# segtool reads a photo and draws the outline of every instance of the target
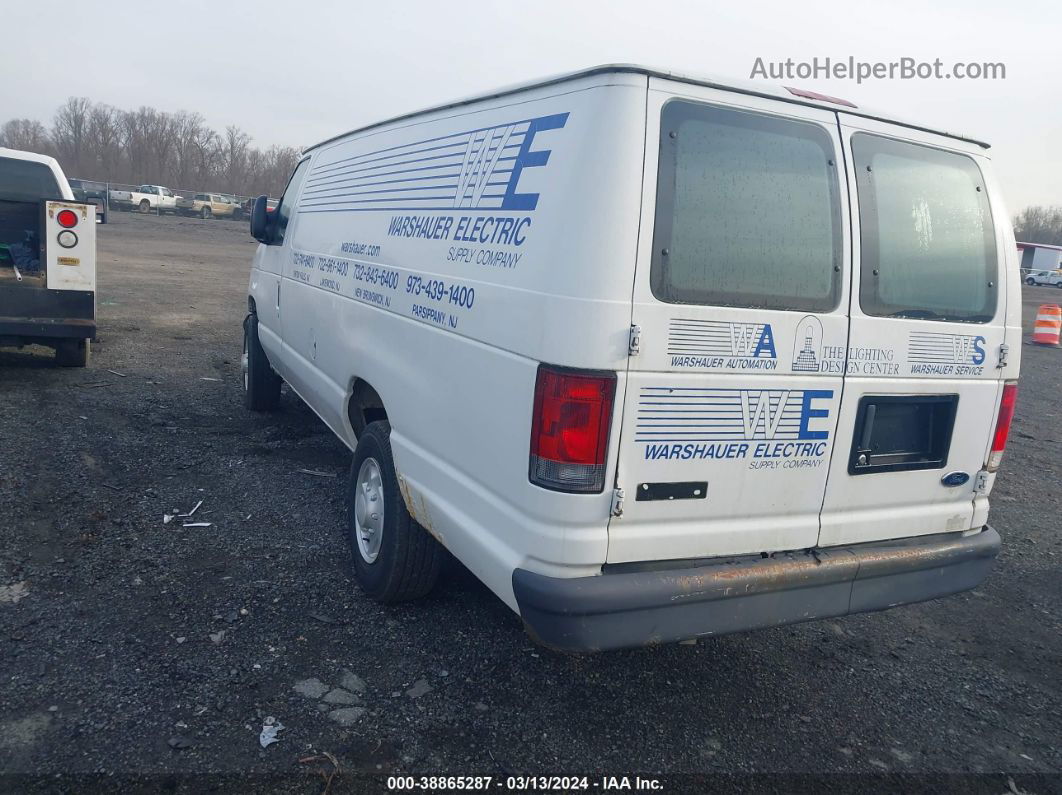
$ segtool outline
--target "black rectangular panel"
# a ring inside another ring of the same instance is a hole
[[[707,482],[677,482],[643,483],[637,485],[636,501],[673,500],[698,499],[705,499],[707,494]]]
[[[863,396],[859,402],[848,469],[850,475],[942,468],[946,465],[958,402],[958,394],[947,395]]]

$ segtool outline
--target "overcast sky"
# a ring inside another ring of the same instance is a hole
[[[167,111],[198,110],[218,131],[234,122],[252,135],[256,144],[308,145],[342,131],[407,111],[511,83],[606,62],[641,62],[713,77],[749,79],[756,57],[771,61],[823,58],[891,61],[906,56],[925,61],[1002,62],[1007,67],[1005,80],[804,80],[780,81],[842,97],[915,121],[962,132],[989,142],[1011,212],[1030,204],[1062,204],[1062,44],[1062,11],[1056,1],[946,0],[942,2],[735,2],[720,4],[658,0],[611,2],[357,2],[182,0],[178,2],[4,3],[0,15],[5,36],[0,52],[0,121],[25,116],[50,124],[53,111],[72,94],[126,108],[148,105]]]

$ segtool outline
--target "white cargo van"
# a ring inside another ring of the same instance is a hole
[[[246,325],[246,401],[252,410],[276,407],[283,379],[352,450],[349,528],[356,578],[367,593],[383,602],[420,596],[433,586],[445,547],[520,615],[532,636],[557,649],[588,650],[641,645],[875,610],[972,589],[988,574],[1001,540],[987,524],[988,500],[1013,412],[1020,345],[1020,289],[1014,239],[984,143],[876,114],[846,102],[793,89],[727,85],[638,66],[607,66],[500,91],[363,128],[312,147],[298,164],[275,212],[257,200],[250,227],[261,244],[253,260]]]

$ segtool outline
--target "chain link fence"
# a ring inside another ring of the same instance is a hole
[[[144,184],[138,185],[73,178],[68,180],[78,199],[96,204],[98,209],[108,214],[112,212],[136,212],[144,214],[177,214],[205,218],[226,218],[242,220],[249,216],[251,203],[256,197],[197,189],[183,189]]]

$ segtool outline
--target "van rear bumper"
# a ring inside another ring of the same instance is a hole
[[[26,342],[64,338],[95,339],[97,330],[95,307],[95,294],[91,291],[55,290],[33,287],[12,286],[0,289],[0,338],[17,339]]]
[[[774,554],[767,558],[748,556],[683,563],[679,561],[607,567],[602,575],[576,578],[552,578],[517,568],[513,574],[513,590],[529,633],[546,646],[567,651],[593,651],[671,642],[699,636],[722,634],[879,610],[940,597],[976,587],[987,575],[1000,548],[1000,535],[987,525],[978,533],[963,537],[952,534]]]

